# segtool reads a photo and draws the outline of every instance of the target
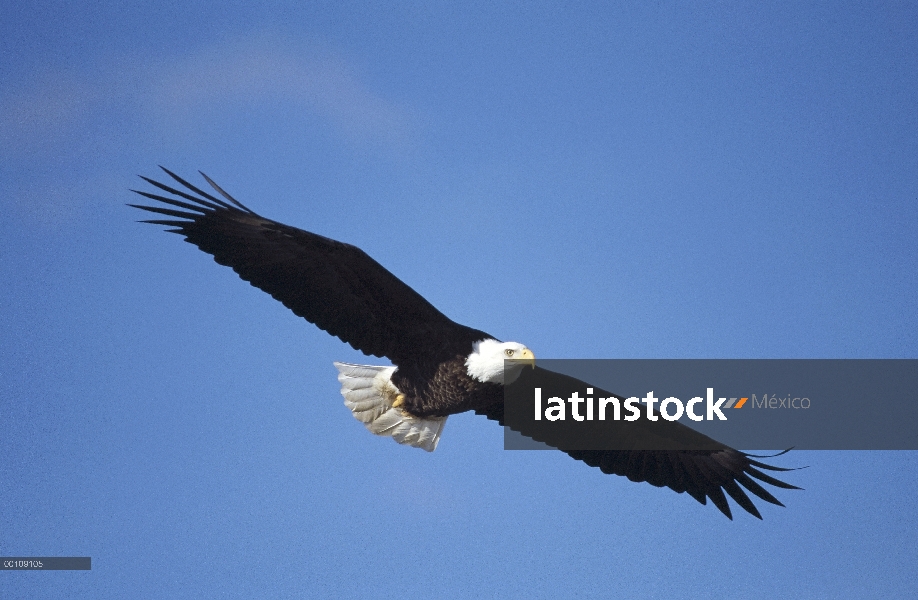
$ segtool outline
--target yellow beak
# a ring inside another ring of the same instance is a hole
[[[535,357],[533,352],[527,348],[521,352],[520,361],[527,364],[534,369],[535,366]]]

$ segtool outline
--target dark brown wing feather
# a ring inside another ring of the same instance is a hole
[[[602,426],[615,432],[617,450],[562,450],[572,457],[600,470],[604,473],[624,476],[635,482],[646,482],[658,487],[667,487],[679,493],[686,493],[702,504],[706,504],[708,498],[726,517],[733,518],[725,493],[750,514],[762,518],[747,492],[769,503],[784,506],[758,482],[785,489],[801,489],[763,473],[760,469],[772,471],[789,471],[794,469],[775,467],[753,459],[760,458],[735,450],[677,422],[639,420],[634,422],[606,421]],[[537,367],[533,372],[525,368],[518,383],[525,387],[528,377],[542,385],[556,385],[566,390],[594,387],[594,395],[607,397],[615,395],[574,378]],[[504,402],[475,411],[504,425]],[[523,430],[523,435],[554,446],[553,442]],[[545,391],[546,397],[558,394]]]
[[[268,293],[295,313],[368,355],[387,357],[395,364],[453,355],[456,346],[467,347],[470,343],[490,336],[482,332],[455,323],[359,248],[261,217],[231,197],[202,173],[205,178],[226,201],[206,193],[167,170],[162,169],[185,189],[177,189],[147,178],[142,178],[169,196],[133,190],[141,195],[164,205],[130,205],[172,218],[143,221],[172,227],[168,231],[183,235],[186,240],[213,256],[216,262],[230,267],[244,280]]]

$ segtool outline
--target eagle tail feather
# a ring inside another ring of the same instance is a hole
[[[377,435],[392,437],[397,443],[418,447],[430,452],[436,449],[447,417],[420,418],[412,415],[392,405],[400,392],[390,381],[396,367],[387,367],[333,362],[339,372],[338,379],[342,385],[341,392],[344,398],[344,403],[352,412],[353,416],[364,424],[368,430]]]

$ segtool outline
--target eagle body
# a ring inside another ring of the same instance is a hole
[[[393,373],[391,381],[405,396],[404,407],[412,414],[422,417],[442,417],[471,410],[484,408],[503,401],[503,386],[498,383],[477,380],[469,374],[466,363],[472,352],[471,346],[467,355],[458,354],[450,359],[439,363],[429,371],[419,371],[413,368],[400,367]]]
[[[143,221],[165,226],[233,270],[247,282],[271,295],[294,313],[367,355],[388,358],[391,366],[335,363],[345,405],[374,434],[391,437],[397,442],[431,451],[437,447],[447,416],[471,410],[504,425],[503,389],[529,365],[543,374],[552,373],[535,367],[533,352],[518,342],[502,342],[485,332],[456,323],[359,248],[265,218],[238,202],[202,173],[218,196],[207,193],[171,172],[163,169],[180,187],[141,177],[161,193],[133,190],[157,205],[130,205],[166,217]],[[791,471],[766,464],[704,436],[707,447],[683,451],[565,451],[572,457],[608,473],[686,493],[704,505],[709,498],[722,513],[733,519],[725,493],[750,514],[762,518],[746,491],[767,502],[784,506],[756,481],[787,489],[799,489],[759,470]],[[680,423],[631,425],[623,434],[629,438],[680,439],[702,436]]]

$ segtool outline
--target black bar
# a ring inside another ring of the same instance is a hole
[[[91,557],[0,557],[0,570],[91,570]]]
[[[540,359],[534,369],[523,368],[516,381],[504,387],[505,450],[543,449],[549,446],[567,451],[670,450],[701,450],[708,443],[749,450],[781,450],[792,447],[801,450],[918,450],[918,404],[913,400],[918,386],[918,359],[688,359],[554,360]]]

